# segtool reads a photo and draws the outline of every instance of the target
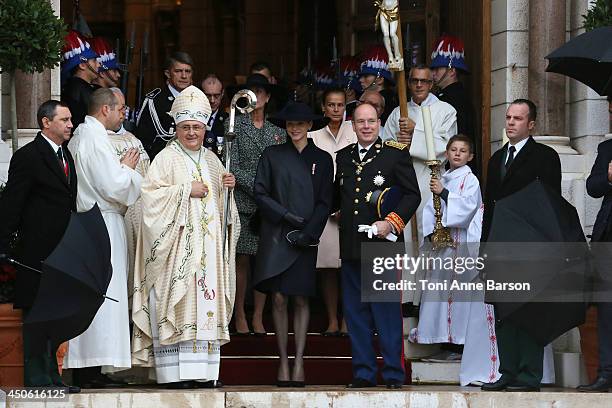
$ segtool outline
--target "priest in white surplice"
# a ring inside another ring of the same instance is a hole
[[[118,302],[106,299],[89,327],[84,333],[69,341],[68,350],[64,364],[64,368],[77,368],[102,366],[102,372],[112,372],[131,367],[127,282],[128,259],[125,226],[123,217],[128,207],[136,201],[140,194],[142,176],[134,170],[140,156],[135,149],[131,149],[121,158],[114,154],[106,130],[120,128],[125,109],[124,101],[118,99],[109,89],[101,88],[92,93],[89,104],[89,115],[85,117],[85,121],[76,129],[68,147],[74,158],[78,177],[77,211],[81,212],[89,210],[96,202],[101,210],[110,238],[113,274],[107,293],[108,297],[115,298]]]
[[[220,346],[230,341],[228,327],[234,305],[235,285],[235,244],[241,228],[233,197],[230,203],[227,255],[225,259],[221,225],[224,221],[224,186],[233,189],[235,182],[234,175],[227,173],[214,153],[202,146],[206,127],[211,111],[208,100],[202,91],[190,85],[177,96],[170,112],[176,124],[176,137],[156,157],[150,167],[142,187],[143,218],[137,246],[132,310],[134,325],[132,360],[134,365],[154,367],[158,383],[167,383],[170,388],[219,387]]]

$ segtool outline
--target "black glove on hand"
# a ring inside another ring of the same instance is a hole
[[[283,218],[287,223],[296,228],[302,228],[304,225],[304,218],[296,215],[290,212],[287,212],[284,216]]]

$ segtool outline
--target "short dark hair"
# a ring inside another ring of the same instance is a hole
[[[193,70],[194,64],[193,60],[190,55],[185,52],[179,51],[173,53],[167,57],[164,63],[163,70],[170,70],[175,63],[181,63],[189,65]]]
[[[474,152],[474,144],[470,137],[464,134],[458,134],[453,136],[449,139],[449,140],[446,146],[446,150],[448,151],[453,143],[456,142],[462,142],[466,143],[469,147],[469,152],[473,154]]]
[[[523,104],[527,105],[529,110],[528,117],[529,121],[535,121],[537,117],[537,108],[535,104],[535,103],[528,99],[524,99],[520,98],[519,99],[515,99],[511,104],[512,105],[517,105]]]
[[[43,125],[42,118],[48,118],[51,122],[57,114],[57,106],[68,108],[66,104],[60,101],[54,100],[47,100],[38,107],[37,114],[37,121],[39,129],[43,130]]]
[[[251,65],[249,69],[249,73],[253,73],[256,71],[260,71],[266,69],[272,72],[272,70],[268,62],[262,61],[257,61],[252,64]]]
[[[98,88],[93,92],[89,98],[88,105],[88,115],[95,115],[104,105],[108,105],[111,109],[117,105],[118,101],[113,91],[107,88]]]
[[[322,104],[325,104],[325,101],[327,97],[331,94],[340,94],[344,96],[346,103],[346,93],[344,89],[337,87],[333,87],[326,89],[322,95],[321,102],[322,100]]]

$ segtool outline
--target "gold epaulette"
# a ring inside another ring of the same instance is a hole
[[[384,145],[391,147],[401,150],[402,150],[408,147],[408,145],[403,143],[398,142],[393,140],[388,140],[390,141],[385,141]]]

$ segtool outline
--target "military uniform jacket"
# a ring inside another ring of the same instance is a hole
[[[376,239],[368,239],[367,234],[358,232],[358,225],[363,224],[370,225],[379,220],[375,207],[367,203],[366,196],[369,192],[394,187],[401,189],[402,195],[394,211],[406,224],[418,208],[421,199],[417,180],[407,145],[392,141],[382,142],[380,137],[370,148],[362,160],[359,159],[358,144],[354,143],[337,152],[336,161],[337,168],[335,182],[334,211],[340,210],[340,258],[345,261],[357,261],[361,258],[361,242],[389,242]],[[400,232],[399,240],[404,236]]]
[[[174,119],[168,114],[174,101],[174,97],[167,84],[161,88],[157,88],[147,94],[138,115],[135,135],[142,143],[151,160],[164,148],[169,140],[174,136],[175,130]]]
[[[88,112],[88,103],[91,95],[98,86],[87,82],[81,78],[72,76],[67,81],[62,92],[61,100],[68,106],[72,116],[71,121],[73,125],[73,132],[77,127],[78,125],[84,122],[84,119]]]
[[[224,161],[223,154],[222,145],[218,145],[218,138],[224,137],[225,131],[225,122],[229,119],[229,114],[219,108],[214,118],[213,126],[207,126],[207,129],[203,144],[206,149],[212,150],[223,163],[223,159]]]

